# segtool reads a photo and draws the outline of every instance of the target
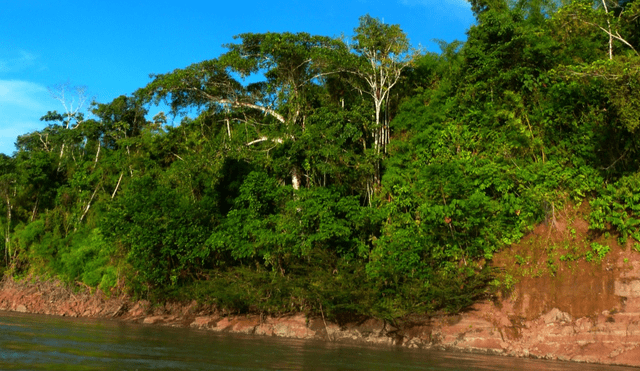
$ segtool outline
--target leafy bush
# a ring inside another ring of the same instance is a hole
[[[640,172],[621,178],[613,184],[609,184],[602,190],[597,198],[591,202],[592,211],[590,215],[590,224],[592,229],[603,231],[610,225],[620,233],[623,242],[630,237],[634,238],[636,241],[640,241]]]
[[[127,189],[123,191],[123,195],[105,216],[104,229],[110,243],[123,245],[129,262],[137,272],[136,279],[146,285],[156,286],[171,285],[193,273],[193,269],[202,265],[210,254],[205,244],[210,219],[207,215],[207,211],[200,203],[191,201],[183,194],[158,182],[149,175],[141,178],[133,180]]]
[[[591,243],[591,251],[587,251],[585,255],[585,259],[588,263],[594,260],[598,261],[598,262],[602,260],[610,250],[610,247],[605,245],[600,244],[596,242],[592,242],[594,243]]]

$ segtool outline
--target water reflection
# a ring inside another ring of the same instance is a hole
[[[540,361],[502,357],[425,351],[396,348],[385,348],[265,337],[221,335],[210,332],[186,329],[136,325],[117,321],[79,319],[0,312],[0,369],[5,370],[249,370],[487,370],[588,371],[595,370],[630,370],[626,368]]]

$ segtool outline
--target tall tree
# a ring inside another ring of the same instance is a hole
[[[253,34],[249,33],[237,36],[241,43],[227,45],[229,51],[218,59],[201,62],[167,74],[155,75],[153,80],[146,88],[139,91],[138,95],[144,99],[166,100],[170,103],[174,114],[195,108],[205,108],[210,112],[228,112],[229,118],[225,121],[229,138],[236,132],[231,126],[231,122],[238,124],[244,129],[236,135],[243,135],[245,147],[251,147],[265,142],[272,146],[277,146],[297,139],[305,129],[305,123],[312,107],[312,98],[318,81],[324,74],[321,56],[335,49],[344,48],[344,44],[332,38],[301,33],[275,33]],[[291,158],[290,175],[294,189],[299,188],[301,163]],[[262,74],[266,80],[243,85],[238,78]]]
[[[4,236],[4,259],[6,264],[10,265],[12,256],[11,245],[12,211],[13,207],[11,199],[15,194],[16,180],[15,176],[14,159],[0,153],[0,195],[2,198],[2,202],[6,208],[6,217],[5,224],[2,229],[2,233]]]
[[[69,82],[57,85],[49,90],[52,97],[60,102],[64,108],[64,113],[59,115],[56,111],[48,113],[43,119],[45,121],[60,121],[64,129],[67,130],[76,128],[84,119],[83,111],[87,98],[86,91],[86,87],[82,86],[78,86],[71,88]],[[60,160],[62,160],[65,148],[65,142],[63,141],[60,148]],[[60,169],[60,164],[57,168]]]
[[[374,103],[376,128],[374,134],[374,144],[378,153],[385,152],[389,141],[389,121],[387,116],[382,122],[381,114],[388,103],[391,89],[397,84],[401,77],[402,71],[414,61],[419,52],[411,49],[408,38],[398,25],[388,25],[369,15],[360,18],[360,24],[354,31],[353,41],[354,43],[353,50],[361,57],[361,61],[353,72],[366,82],[365,89],[355,85],[357,89],[371,96]]]

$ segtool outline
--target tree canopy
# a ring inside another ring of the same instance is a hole
[[[237,312],[281,313],[303,311],[331,316],[375,316],[392,322],[410,315],[458,311],[493,293],[497,284],[493,254],[520,240],[534,225],[548,219],[555,209],[571,202],[590,202],[592,230],[616,232],[620,239],[640,242],[638,129],[640,105],[639,2],[574,2],[565,5],[539,0],[508,1],[472,1],[477,22],[467,31],[467,41],[439,42],[441,54],[414,50],[400,25],[389,25],[369,15],[362,16],[350,40],[290,32],[239,34],[220,57],[152,76],[148,85],[106,103],[93,102],[87,112],[75,108],[43,113],[46,128],[18,137],[14,155],[0,157],[0,229],[5,274],[53,276],[111,292],[125,292],[152,300],[196,300]],[[164,102],[172,111],[148,118],[149,106]],[[168,126],[170,116],[179,123]]]

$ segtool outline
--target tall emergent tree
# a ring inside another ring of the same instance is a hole
[[[374,147],[377,154],[386,154],[390,138],[390,131],[389,102],[391,89],[398,83],[402,75],[403,70],[410,66],[419,54],[419,50],[411,50],[408,38],[398,25],[388,25],[367,14],[360,18],[360,25],[354,29],[353,43],[353,49],[358,57],[356,64],[351,72],[364,82],[357,81],[352,85],[361,92],[370,96],[373,100],[375,116],[375,125],[373,131]],[[380,164],[376,160],[374,181],[378,186],[380,182]],[[384,119],[380,116],[385,112]]]
[[[241,136],[245,146],[249,147],[266,142],[273,146],[297,140],[305,129],[305,123],[311,112],[317,88],[317,80],[322,79],[326,67],[324,55],[344,47],[342,43],[332,38],[301,33],[276,33],[254,34],[248,33],[239,35],[240,43],[227,45],[229,51],[219,58],[195,64],[168,74],[154,75],[154,81],[137,94],[145,99],[166,100],[170,103],[174,113],[194,108],[204,108],[211,113],[224,112],[228,117],[224,121],[229,139]],[[297,190],[300,185],[300,170],[303,165],[291,160],[290,172],[292,187]],[[257,74],[263,74],[266,80],[245,85],[239,80]]]
[[[5,264],[10,265],[12,253],[10,244],[11,240],[12,218],[12,209],[13,207],[11,199],[15,194],[16,181],[15,177],[14,160],[4,154],[0,154],[0,197],[2,198],[1,202],[6,208],[6,217],[3,228],[0,231],[4,237],[4,258]]]
[[[391,89],[397,84],[400,79],[403,70],[409,66],[418,55],[418,51],[410,49],[409,41],[406,35],[401,29],[399,25],[387,25],[369,15],[360,18],[360,24],[355,30],[353,50],[363,59],[353,72],[366,82],[366,89],[355,87],[371,96],[374,102],[375,114],[375,122],[377,130],[374,134],[375,139],[374,143],[378,152],[386,152],[386,147],[389,142],[389,120],[388,115],[381,124],[381,114],[384,107],[388,102]]]

